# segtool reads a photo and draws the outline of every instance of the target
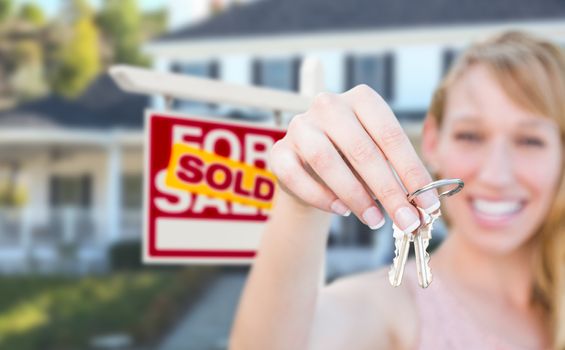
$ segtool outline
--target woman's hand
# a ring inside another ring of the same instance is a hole
[[[365,85],[360,85],[342,94],[321,93],[317,96],[309,110],[294,117],[289,124],[287,134],[273,146],[270,156],[270,165],[284,191],[310,206],[348,216],[350,211],[374,230],[384,224],[384,217],[373,199],[377,198],[397,226],[406,232],[412,231],[420,225],[418,212],[407,200],[406,193],[390,167],[394,168],[404,186],[410,193],[429,183],[432,179],[388,105],[374,90]],[[416,199],[418,206],[429,211],[435,210],[439,205],[437,193],[428,190]]]

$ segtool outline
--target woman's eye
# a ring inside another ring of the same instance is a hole
[[[476,142],[481,141],[482,138],[480,134],[472,132],[459,132],[455,134],[455,139],[458,140],[472,142]]]
[[[521,145],[529,146],[542,147],[546,144],[544,142],[542,139],[535,137],[522,137],[518,139],[518,143]]]

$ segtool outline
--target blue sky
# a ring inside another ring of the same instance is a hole
[[[56,15],[58,10],[63,2],[63,0],[18,0],[14,1],[18,4],[27,3],[33,3],[37,4],[43,8],[47,16],[50,17]],[[140,6],[144,10],[152,10],[157,9],[163,7],[167,0],[137,0]],[[99,7],[103,0],[88,0],[95,8]]]

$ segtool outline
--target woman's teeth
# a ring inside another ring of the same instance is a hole
[[[478,212],[482,214],[494,216],[502,216],[512,214],[519,211],[523,205],[521,201],[514,200],[512,201],[493,201],[478,199],[474,199],[472,202],[474,209]]]

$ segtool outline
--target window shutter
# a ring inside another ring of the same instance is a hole
[[[395,67],[394,54],[390,52],[385,54],[383,58],[384,70],[384,75],[383,79],[384,87],[383,91],[384,97],[387,101],[393,100],[394,96],[394,88],[395,90],[394,81],[394,73]]]
[[[172,64],[170,68],[173,73],[181,74],[183,73],[183,69],[182,64],[176,62]],[[174,109],[178,109],[180,106],[180,101],[177,99],[172,99],[171,102],[170,108]],[[167,108],[169,107],[168,105]]]
[[[219,77],[219,71],[220,67],[219,66],[219,62],[216,60],[210,61],[208,69],[209,77],[213,79],[218,79]]]
[[[453,49],[447,49],[443,51],[442,66],[442,75],[445,75],[455,60],[457,56],[457,51]]]
[[[176,62],[171,65],[171,71],[174,73],[181,73],[183,72],[183,68],[181,63]]]
[[[81,177],[80,188],[80,205],[84,208],[90,208],[91,206],[92,190],[92,178],[90,174],[86,174]]]
[[[219,63],[217,60],[213,60],[209,62],[208,67],[208,77],[212,79],[218,79],[220,71],[219,73],[220,68]],[[207,104],[208,108],[213,109],[217,108],[217,104],[213,103],[209,103]]]
[[[254,85],[261,85],[262,83],[262,70],[261,72],[262,65],[260,60],[258,59],[254,59],[252,63],[252,81]]]
[[[51,176],[49,182],[49,201],[51,206],[54,207],[58,205],[60,201],[59,194],[60,193],[59,186],[59,178],[55,176]]]
[[[356,83],[355,70],[355,57],[352,55],[347,55],[345,59],[345,68],[344,70],[345,76],[344,78],[345,86],[344,90],[348,90],[355,86],[357,82]]]
[[[292,90],[295,91],[299,91],[300,83],[300,69],[302,61],[302,57],[295,57],[292,61]]]

